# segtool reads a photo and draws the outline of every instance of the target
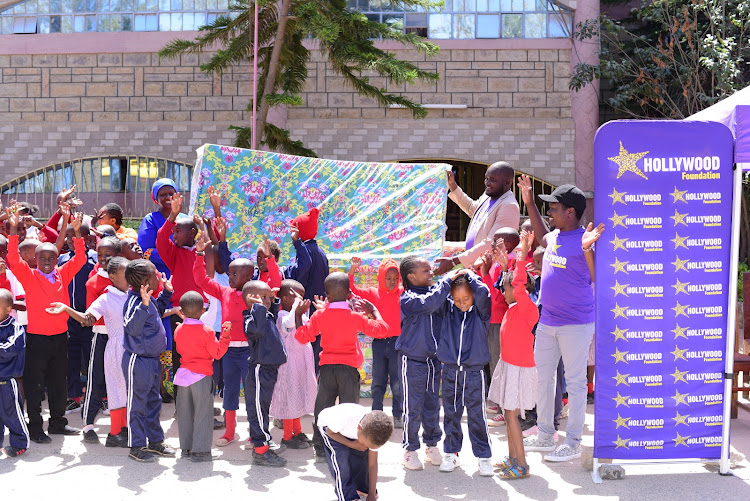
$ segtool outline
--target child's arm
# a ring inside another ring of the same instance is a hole
[[[225,322],[222,326],[222,332],[220,338],[217,340],[214,333],[210,328],[206,327],[206,350],[211,357],[216,360],[222,358],[228,349],[229,345],[232,326],[231,322]]]
[[[209,201],[213,209],[215,218],[218,218],[222,217],[221,206],[222,197],[219,191],[212,186],[208,186],[207,193],[209,197]]]
[[[253,341],[259,339],[267,334],[268,326],[269,325],[266,317],[267,311],[266,307],[260,303],[260,299],[255,297],[249,296],[247,300],[255,302],[249,312],[244,318],[244,330],[248,341]]]
[[[266,262],[268,269],[268,284],[271,289],[277,289],[281,287],[281,283],[283,279],[281,271],[273,255],[269,256],[271,257],[267,257]]]
[[[8,240],[8,246],[7,263],[9,267],[21,284],[29,282],[33,278],[32,271],[26,262],[21,259],[18,248],[19,246],[19,237],[17,233],[18,215],[12,212],[10,208],[6,208],[6,213],[9,217],[10,233]]]
[[[353,257],[351,261],[351,265],[348,273],[350,285],[350,290],[356,295],[365,299],[372,302],[374,299],[373,288],[366,288],[362,289],[357,286],[354,279],[356,274],[357,269],[361,266],[362,260],[358,257]]]
[[[452,281],[456,275],[455,270],[446,275],[438,284],[425,294],[414,294],[406,293],[401,296],[400,301],[401,310],[403,315],[430,314],[440,309],[444,304],[450,292]]]
[[[73,219],[71,224],[75,232],[74,245],[74,253],[73,258],[61,266],[59,270],[63,284],[66,288],[85,264],[88,258],[84,240],[80,235],[80,230],[83,220],[83,213],[79,211]]]
[[[389,326],[383,319],[376,307],[368,301],[364,300],[360,300],[356,302],[356,311],[365,314],[356,316],[360,320],[361,324],[358,330],[362,332],[363,334],[372,338],[383,338],[388,336],[389,332],[388,333]],[[365,315],[370,315],[374,317],[374,320],[369,318]]]
[[[204,253],[209,246],[209,242],[202,238],[196,242],[196,256],[192,271],[194,280],[199,287],[206,293],[217,298],[221,298],[222,294],[221,290],[222,288],[220,284],[208,277]]]
[[[534,201],[533,187],[530,178],[524,174],[519,181],[518,186],[521,191],[522,199],[527,209],[528,214],[532,224],[532,228],[538,240],[541,244],[546,246],[546,236],[550,231],[539,210]]]
[[[63,215],[62,220],[62,225],[56,241],[56,246],[58,250],[58,253],[62,252],[64,245],[66,236],[66,232],[69,221],[70,212],[69,208],[64,205],[61,205],[58,211],[53,218],[59,215]]]
[[[65,313],[85,327],[91,326],[95,320],[96,320],[92,314],[88,313],[81,313],[62,303],[56,302],[52,302],[49,308],[46,308],[46,312],[54,315]]]
[[[158,230],[155,245],[160,257],[170,270],[174,273],[175,269],[175,259],[177,246],[171,241],[170,237],[175,224],[176,219],[180,213],[182,206],[183,198],[180,193],[176,193],[172,198],[171,211],[164,225]]]
[[[605,224],[601,223],[594,229],[593,223],[589,223],[587,228],[582,237],[582,248],[590,273],[592,284],[595,280],[594,261],[594,253],[593,244],[599,239],[605,228]]]
[[[328,428],[326,428],[326,433],[328,437],[337,442],[350,448],[363,452],[368,450],[366,446],[358,441],[352,440],[348,438],[337,432],[333,432]]]
[[[306,285],[309,276],[309,272],[312,265],[312,260],[309,251],[302,241],[299,238],[299,231],[297,227],[293,225],[290,225],[290,234],[296,254],[296,263],[288,267],[285,272],[286,278],[294,279]]]
[[[483,320],[489,320],[491,315],[491,298],[490,291],[486,284],[476,275],[470,272],[466,275],[470,286],[474,294],[474,303],[478,316]]]
[[[320,332],[320,328],[318,326],[318,321],[322,312],[319,310],[312,315],[307,323],[302,324],[302,314],[300,311],[300,306],[296,312],[297,329],[294,337],[299,343],[304,344],[314,341]],[[309,311],[309,304],[308,306],[307,305]]]
[[[369,450],[368,455],[369,483],[369,488],[367,497],[367,501],[377,501],[377,490],[378,468],[378,451]]]
[[[23,327],[16,324],[14,332],[8,339],[0,344],[0,361],[6,362],[15,358],[24,352],[26,343],[25,334],[25,330]]]
[[[171,299],[173,291],[173,287],[170,279],[168,279],[164,273],[159,273],[159,279],[162,283],[163,289],[156,300],[156,306],[160,317],[162,317],[171,304]]]

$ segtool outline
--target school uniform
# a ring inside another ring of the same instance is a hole
[[[92,327],[93,333],[88,369],[87,390],[83,405],[83,415],[86,425],[93,425],[97,414],[102,406],[102,399],[106,394],[105,361],[105,353],[108,342],[108,328],[105,324],[105,319],[100,316]],[[105,293],[108,287],[113,286],[108,274],[104,269],[100,268],[86,282],[87,307],[91,307],[94,302]]]
[[[24,369],[26,341],[26,329],[20,325],[10,316],[0,323],[0,447],[2,447],[5,430],[8,427],[10,446],[19,449],[26,449],[30,446],[29,434],[23,412],[21,396],[16,378],[22,377]]]

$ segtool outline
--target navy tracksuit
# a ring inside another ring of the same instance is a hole
[[[399,336],[394,336],[382,339],[373,339],[372,344],[372,382],[371,386],[372,400],[372,410],[383,410],[383,401],[389,380],[392,392],[392,413],[394,417],[401,417],[403,413],[402,405],[403,401],[401,382],[399,375],[399,365],[400,359],[395,347]]]
[[[441,336],[440,332],[445,301],[450,292],[451,279],[444,279],[430,287],[411,287],[402,294],[400,298],[402,332],[395,345],[400,357],[400,374],[403,392],[404,431],[402,445],[408,452],[420,449],[419,433],[420,425],[423,429],[422,438],[428,447],[436,446],[442,435],[439,423],[440,403],[439,398],[441,374],[441,365],[436,356],[437,348]]]
[[[261,447],[268,444],[271,439],[269,428],[269,412],[279,366],[287,362],[287,357],[284,343],[276,326],[275,315],[267,310],[262,304],[254,304],[249,312],[245,311],[244,330],[249,343],[250,355],[248,360],[249,368],[245,390],[246,404],[250,433],[250,439],[255,447]]]
[[[27,449],[29,445],[29,434],[23,412],[21,396],[16,378],[22,378],[24,369],[26,342],[26,328],[18,324],[10,316],[0,323],[0,447],[2,447],[5,428],[9,429],[9,441],[11,446],[18,449]]]
[[[369,475],[369,450],[361,451],[348,447],[330,438],[326,432],[327,427],[323,427],[320,434],[325,445],[325,451],[330,471],[335,481],[334,486],[338,501],[348,501],[361,499],[357,491],[366,493],[370,490]]]
[[[172,293],[163,289],[157,300],[151,299],[148,306],[144,305],[138,292],[130,290],[124,307],[124,334],[123,344],[125,351],[123,355],[122,366],[126,381],[127,395],[128,447],[145,447],[148,443],[152,444],[164,441],[164,433],[159,420],[162,403],[160,393],[161,371],[159,356],[167,347],[166,333],[161,317],[170,304]]]
[[[104,354],[108,340],[108,335],[103,332],[98,332],[93,335],[91,341],[90,354],[87,377],[87,390],[83,404],[82,412],[85,425],[93,425],[97,414],[102,407],[102,399],[106,394],[106,382],[104,368]]]
[[[486,384],[484,366],[490,362],[490,355],[487,337],[491,312],[490,291],[477,275],[470,273],[466,275],[474,295],[474,305],[464,313],[453,304],[452,298],[448,298],[445,308],[437,356],[443,364],[443,375],[442,396],[444,416],[444,453],[459,453],[464,439],[460,421],[466,408],[469,435],[475,457],[480,458],[491,458],[491,452],[486,415]]]
[[[223,408],[226,410],[235,411],[239,409],[240,382],[245,389],[245,400],[248,401],[247,383],[248,369],[249,371],[248,361],[250,357],[250,347],[229,347],[227,351],[220,361],[222,365],[224,386]]]

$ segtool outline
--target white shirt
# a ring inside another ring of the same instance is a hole
[[[21,284],[9,268],[6,271],[6,277],[10,283],[11,291],[14,297],[14,302],[21,302],[25,303],[25,291]],[[28,324],[27,315],[27,311],[18,311],[14,309],[11,312],[11,316],[13,316],[18,324],[26,326]]]
[[[358,426],[365,415],[372,411],[371,409],[354,403],[343,403],[325,409],[321,411],[318,417],[317,424],[322,433],[325,426],[332,432],[337,432],[351,440],[358,440]]]

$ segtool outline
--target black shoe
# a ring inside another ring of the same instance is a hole
[[[14,458],[22,455],[28,450],[25,448],[16,448],[12,446],[9,446],[4,449],[3,449],[7,457],[12,458]]]
[[[38,432],[40,433],[30,435],[30,440],[38,444],[45,444],[50,443],[53,441],[52,440],[48,435],[43,432]]]
[[[66,406],[65,415],[71,414],[82,409],[82,407],[80,403],[75,401],[76,400],[68,400]]]
[[[48,434],[63,435],[68,436],[79,435],[82,430],[66,425],[62,427],[48,427]]]
[[[224,422],[214,418],[213,427],[214,430],[225,429],[226,427],[226,423]]]
[[[315,463],[323,463],[327,462],[325,451],[323,447],[324,446],[321,446],[313,445],[314,449],[314,455]]]
[[[595,394],[593,390],[592,392],[587,394],[587,404],[594,404],[595,402]]]
[[[189,459],[193,462],[211,462],[219,457],[215,456],[210,452],[200,452],[198,453],[192,453]]]
[[[218,417],[221,416],[222,413],[220,408],[215,407],[214,410],[214,417]]]
[[[83,441],[87,443],[96,444],[100,443],[99,438],[95,431],[93,430],[89,430],[83,433]]]
[[[274,452],[269,449],[264,454],[259,454],[253,450],[253,464],[258,466],[281,467],[286,466],[287,462],[285,459],[278,456]]]
[[[181,449],[180,454],[180,458],[186,459],[190,459],[192,455],[192,452],[189,450],[185,450]]]
[[[162,395],[161,396],[162,403],[172,403],[174,402],[174,398],[171,394],[167,393],[166,393]]]
[[[153,462],[157,459],[154,454],[148,451],[147,451],[145,447],[131,447],[130,450],[129,457],[137,461],[142,462]]]
[[[283,445],[290,449],[306,449],[311,446],[303,439],[298,439],[297,436],[293,436],[290,440],[281,440],[281,445]]]
[[[167,457],[175,457],[175,450],[169,447],[162,441],[162,442],[151,443],[146,447],[144,449],[149,452],[155,453]]]
[[[313,442],[311,438],[305,434],[304,433],[300,433],[294,436],[299,440],[303,440],[312,446],[313,444]]]
[[[128,437],[128,429],[127,427],[123,427],[121,431],[118,435],[123,436],[127,441]]]
[[[108,433],[105,443],[105,447],[125,448],[128,447],[128,443],[127,436],[123,436],[122,434],[113,435]]]

